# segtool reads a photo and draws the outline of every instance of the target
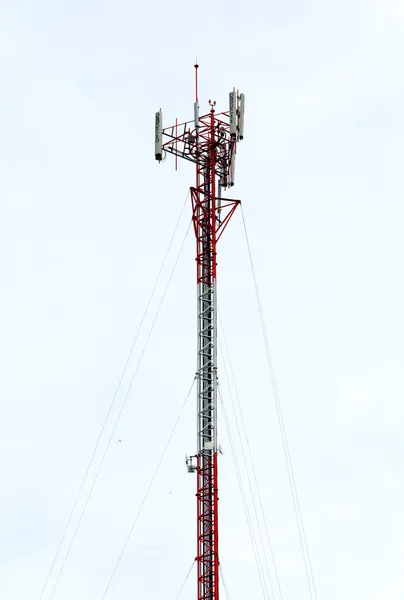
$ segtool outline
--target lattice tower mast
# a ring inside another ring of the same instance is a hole
[[[193,120],[163,128],[162,111],[156,112],[155,127],[155,158],[160,162],[165,159],[167,153],[175,155],[176,169],[179,157],[194,163],[196,170],[196,185],[190,188],[192,205],[192,216],[196,240],[198,330],[197,335],[197,453],[186,460],[189,473],[196,473],[197,483],[197,600],[219,600],[218,483],[218,455],[220,451],[217,435],[217,292],[216,288],[217,268],[217,243],[240,201],[223,197],[221,192],[234,185],[236,151],[238,142],[243,139],[245,97],[234,89],[229,95],[229,107],[226,112],[216,113],[216,102],[209,101],[210,111],[201,117],[199,113],[198,82],[198,65],[195,65],[195,99]]]

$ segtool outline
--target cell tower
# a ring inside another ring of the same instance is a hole
[[[243,140],[245,97],[234,90],[229,94],[229,106],[227,111],[219,113],[215,111],[216,102],[209,101],[210,111],[201,117],[199,113],[198,84],[198,65],[195,65],[195,82],[196,94],[193,120],[163,128],[162,111],[156,112],[155,125],[155,159],[160,162],[165,159],[167,153],[175,155],[176,168],[180,157],[196,164],[196,185],[190,188],[192,204],[192,216],[196,240],[198,338],[197,347],[197,453],[186,460],[188,472],[197,474],[197,570],[198,600],[219,600],[218,493],[218,455],[220,451],[217,438],[217,295],[216,290],[217,244],[240,201],[222,197],[222,191],[234,186],[236,153],[238,141]]]

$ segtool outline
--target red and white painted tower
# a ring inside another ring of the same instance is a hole
[[[209,100],[210,111],[200,117],[198,91],[198,65],[195,66],[196,95],[193,120],[163,128],[161,109],[156,113],[155,128],[155,157],[160,163],[167,153],[175,155],[176,165],[179,157],[195,163],[196,169],[196,184],[191,189],[192,215],[196,241],[198,333],[197,365],[197,453],[187,459],[188,471],[197,475],[197,542],[198,600],[219,600],[218,484],[217,393],[217,298],[216,289],[217,267],[217,243],[240,201],[223,197],[222,192],[234,185],[236,152],[238,142],[243,139],[245,96],[234,90],[230,92],[228,110],[220,113],[215,111],[216,103]]]

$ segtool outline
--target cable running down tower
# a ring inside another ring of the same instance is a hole
[[[209,100],[210,111],[200,117],[198,93],[198,65],[195,65],[195,87],[194,120],[164,128],[161,109],[155,115],[155,159],[160,162],[169,154],[174,155],[177,169],[178,157],[195,163],[196,175],[195,186],[191,187],[192,213],[196,242],[198,332],[197,341],[197,453],[186,460],[188,472],[196,473],[197,483],[197,600],[219,600],[218,485],[218,454],[220,450],[217,437],[217,297],[216,290],[217,244],[240,201],[223,197],[222,192],[234,185],[237,143],[244,137],[244,119],[245,97],[234,89],[229,95],[229,109],[218,114],[215,109],[216,103]]]

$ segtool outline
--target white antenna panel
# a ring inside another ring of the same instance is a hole
[[[230,135],[235,138],[237,134],[237,95],[235,91],[229,93],[229,111],[230,131]]]
[[[237,155],[233,154],[231,160],[229,172],[228,185],[230,187],[234,186],[235,176],[235,166],[236,156]]]
[[[200,124],[199,123],[199,106],[197,102],[195,102],[194,105],[194,118],[195,128],[198,128]]]
[[[245,102],[245,96],[242,92],[240,95],[239,117],[238,127],[239,133],[239,138],[241,141],[244,137],[244,122]]]
[[[161,110],[156,113],[155,120],[155,159],[160,162],[162,159],[162,112]]]

